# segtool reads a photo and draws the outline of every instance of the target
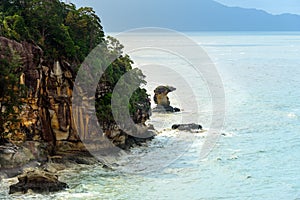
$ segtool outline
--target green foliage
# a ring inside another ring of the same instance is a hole
[[[50,62],[63,59],[68,60],[70,63],[79,65],[89,53],[94,48],[101,42],[104,41],[104,35],[99,17],[97,16],[92,8],[82,8],[76,9],[75,4],[65,4],[57,0],[25,0],[1,0],[0,5],[0,35],[18,41],[25,41],[32,42],[40,46],[44,51],[45,60]]]
[[[106,41],[107,47],[111,55],[120,55],[117,59],[108,66],[101,78],[99,84],[102,86],[106,87],[110,90],[106,93],[100,92],[104,88],[99,88],[96,94],[96,106],[97,116],[99,121],[107,123],[114,123],[114,119],[111,108],[111,101],[113,89],[115,88],[116,84],[120,84],[126,90],[130,91],[130,88],[141,85],[146,84],[145,77],[140,69],[132,68],[133,62],[128,55],[121,55],[123,47],[116,38],[108,37]],[[119,116],[124,110],[124,109],[128,110],[131,117],[135,123],[141,123],[140,116],[143,112],[148,114],[150,107],[150,101],[147,93],[145,89],[137,88],[133,93],[130,98],[129,103],[126,108],[117,108],[121,110],[120,111]],[[127,96],[117,96],[116,99],[120,103],[117,105],[123,105],[122,103],[126,102]],[[121,77],[127,74],[126,79],[120,82]]]
[[[68,7],[70,9],[65,19],[65,22],[69,29],[70,36],[73,38],[74,44],[76,49],[81,49],[77,56],[79,60],[83,61],[83,60],[88,54],[95,46],[95,44],[98,44],[104,41],[103,39],[104,35],[100,21],[99,17],[95,13],[92,8],[83,8],[77,9],[79,10],[74,9],[74,4]]]
[[[8,36],[10,38],[18,41],[22,39],[20,38],[27,38],[29,37],[29,33],[27,27],[26,27],[24,19],[20,16],[16,14],[12,16],[8,16],[4,17],[3,22],[3,34]]]

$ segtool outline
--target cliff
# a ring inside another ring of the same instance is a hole
[[[22,99],[24,104],[22,110],[19,114],[20,121],[12,125],[18,127],[16,131],[8,134],[8,138],[15,145],[0,148],[0,164],[1,169],[9,168],[23,165],[34,160],[46,160],[47,156],[62,152],[79,151],[86,151],[85,147],[82,142],[81,139],[86,137],[83,132],[77,132],[72,113],[72,92],[75,76],[74,67],[63,59],[52,61],[45,60],[43,56],[43,51],[40,47],[27,42],[18,42],[0,36],[0,54],[3,59],[5,52],[10,52],[19,55],[21,59],[22,73],[20,79],[20,83],[26,86],[27,90],[26,97]],[[106,124],[104,135],[121,148],[125,149],[146,139],[141,140],[127,134],[116,126],[113,121],[99,123]],[[150,101],[145,98],[143,109],[138,109],[133,117],[135,122],[141,124],[141,127],[145,127],[144,131],[148,131],[144,123],[149,118],[148,111],[144,108],[150,108]],[[108,85],[100,82],[98,92],[103,95],[113,90],[113,85]],[[76,116],[83,125],[87,127],[89,117],[84,115],[78,107]],[[13,151],[6,151],[10,148]],[[97,141],[98,137],[93,140]]]

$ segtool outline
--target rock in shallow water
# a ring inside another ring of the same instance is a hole
[[[19,182],[16,184],[10,186],[9,194],[10,193],[11,194],[19,192],[23,193],[27,193],[29,189],[30,190],[37,193],[41,193],[56,192],[68,188],[68,184],[59,181],[57,176],[51,173],[43,171],[36,170],[34,171],[30,171],[25,174],[18,177]]]
[[[172,125],[172,129],[184,130],[189,131],[197,129],[202,129],[202,126],[198,124],[192,123],[190,124],[176,124]]]
[[[170,106],[166,106],[158,105],[154,108],[153,108],[152,112],[158,112],[162,113],[169,112],[180,112],[180,109],[175,107]]]

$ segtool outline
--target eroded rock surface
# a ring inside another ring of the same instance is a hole
[[[158,112],[179,112],[180,110],[179,108],[175,108],[170,105],[170,102],[168,97],[167,94],[176,90],[176,88],[169,86],[158,86],[154,91],[155,95],[154,96],[154,102],[157,104],[156,108],[153,109],[153,111]]]

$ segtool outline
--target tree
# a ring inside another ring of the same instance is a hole
[[[78,53],[75,57],[82,62],[84,59],[90,52],[93,49],[100,43],[104,42],[104,33],[102,29],[100,18],[96,15],[92,8],[81,8],[77,10],[73,4],[67,6],[67,10],[68,10],[67,14],[65,18],[65,23],[67,27],[68,25],[70,35],[73,40]]]
[[[45,60],[51,62],[64,59],[75,65],[79,65],[85,58],[93,48],[94,48],[100,43],[104,41],[104,32],[103,32],[100,19],[92,8],[86,7],[76,9],[75,4],[66,4],[57,0],[6,0],[0,1],[0,35],[19,41],[25,41],[33,43],[43,48]],[[77,67],[73,69],[76,71]]]
[[[123,50],[123,46],[118,40],[114,38],[109,36],[105,42],[107,46],[107,56],[117,57],[106,69],[104,73],[100,79],[99,84],[101,86],[110,89],[104,94],[99,87],[96,94],[96,109],[98,120],[103,124],[114,124],[114,118],[112,113],[111,102],[112,94],[115,87],[117,83],[121,83],[123,88],[130,88],[134,85],[142,85],[146,84],[145,77],[142,72],[142,71],[136,68],[134,70],[132,67],[133,62],[128,55],[122,55]],[[143,112],[147,115],[150,109],[150,102],[149,97],[145,89],[137,88],[131,96],[129,103],[126,108],[121,108],[128,110],[131,117],[135,123],[141,123],[142,121],[140,116]],[[123,105],[124,101],[126,101],[126,96],[119,96],[115,99],[120,103],[117,105]],[[120,81],[121,77],[125,75],[127,72],[126,80]],[[103,127],[103,129],[110,128],[108,127]],[[121,111],[118,115],[122,115]]]
[[[28,28],[26,27],[24,19],[20,16],[16,14],[12,16],[8,16],[4,17],[3,21],[3,25],[2,29],[3,35],[4,35],[9,38],[13,39],[17,41],[21,41],[22,39],[29,38],[29,35]]]

